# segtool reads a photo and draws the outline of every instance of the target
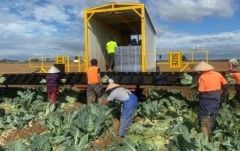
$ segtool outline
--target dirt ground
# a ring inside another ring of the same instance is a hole
[[[4,74],[8,73],[12,74],[19,73],[29,73],[33,72],[37,70],[37,68],[30,68],[28,64],[26,63],[0,63],[0,74]]]
[[[34,134],[40,134],[47,131],[47,129],[44,125],[43,121],[34,122],[30,121],[27,126],[24,127],[20,129],[12,129],[5,131],[0,134],[0,146],[4,146],[7,143],[14,140],[27,138],[28,137]],[[69,106],[65,106],[63,109],[64,112],[71,112],[78,109],[81,105],[79,102],[75,102],[75,103]]]
[[[215,67],[215,70],[218,71],[228,71],[228,61],[220,61],[222,60],[216,61],[211,61],[211,59],[208,63]],[[180,71],[180,69],[170,69],[168,64],[166,62],[164,63],[165,62],[160,62],[160,64],[158,64],[158,68],[159,67],[161,72],[171,72]],[[188,68],[187,66],[187,71],[194,71],[192,70],[193,68],[198,62],[194,63],[189,63]],[[185,64],[184,62],[183,64]]]
[[[9,73],[13,74],[20,73],[29,73],[41,71],[39,67],[30,67],[28,63],[29,62],[23,63],[6,63],[0,62],[0,74],[4,74]],[[209,61],[210,64],[214,66],[217,71],[227,71],[228,69],[228,61],[223,61],[219,60],[221,61]],[[179,71],[179,69],[170,69],[168,64],[165,62],[166,63],[161,63],[158,65],[160,69],[161,72],[172,72]],[[70,72],[77,72],[78,70],[79,69],[75,66],[71,66],[69,69]],[[192,64],[190,64],[188,68],[189,70],[190,71],[196,63]],[[50,66],[49,64],[48,66]],[[47,70],[47,67],[46,68]]]
[[[3,132],[0,136],[0,145],[2,145],[2,146],[9,142],[14,140],[22,138],[20,139],[22,139],[26,138],[32,135],[33,134],[39,134],[44,132],[48,130],[46,128],[42,123],[38,122],[33,122],[35,123],[29,122],[28,126],[21,129],[13,129]]]

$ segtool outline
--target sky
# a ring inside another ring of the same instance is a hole
[[[112,2],[139,2],[144,3],[147,10],[157,32],[156,43],[157,51],[180,50],[186,51],[191,50],[205,50],[209,51],[209,59],[222,59],[236,57],[240,57],[240,0],[114,0],[26,0],[0,0],[0,59],[6,58],[11,59],[25,59],[31,57],[44,57],[55,56],[60,54],[74,56],[83,54],[84,45],[83,22],[83,11],[85,8],[92,7]]]

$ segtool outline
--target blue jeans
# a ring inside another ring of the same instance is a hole
[[[123,102],[121,115],[120,120],[119,136],[122,137],[124,137],[126,133],[126,130],[132,122],[133,117],[136,110],[137,109],[138,101],[137,97],[133,94],[129,94],[129,99]]]
[[[216,115],[218,114],[220,107],[220,100],[212,99],[200,98],[199,102],[198,111],[199,116],[204,115],[210,115],[208,114]]]

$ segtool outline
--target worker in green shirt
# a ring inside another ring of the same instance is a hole
[[[109,71],[113,71],[114,69],[114,62],[115,52],[117,47],[117,43],[114,41],[112,37],[110,37],[110,42],[109,40],[106,44],[106,48],[108,56],[108,59]]]

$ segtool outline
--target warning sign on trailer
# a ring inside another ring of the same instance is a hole
[[[56,61],[57,64],[64,64],[65,63],[65,59],[64,56],[57,56]]]
[[[180,68],[182,65],[182,53],[180,52],[169,52],[169,64],[170,68]]]

